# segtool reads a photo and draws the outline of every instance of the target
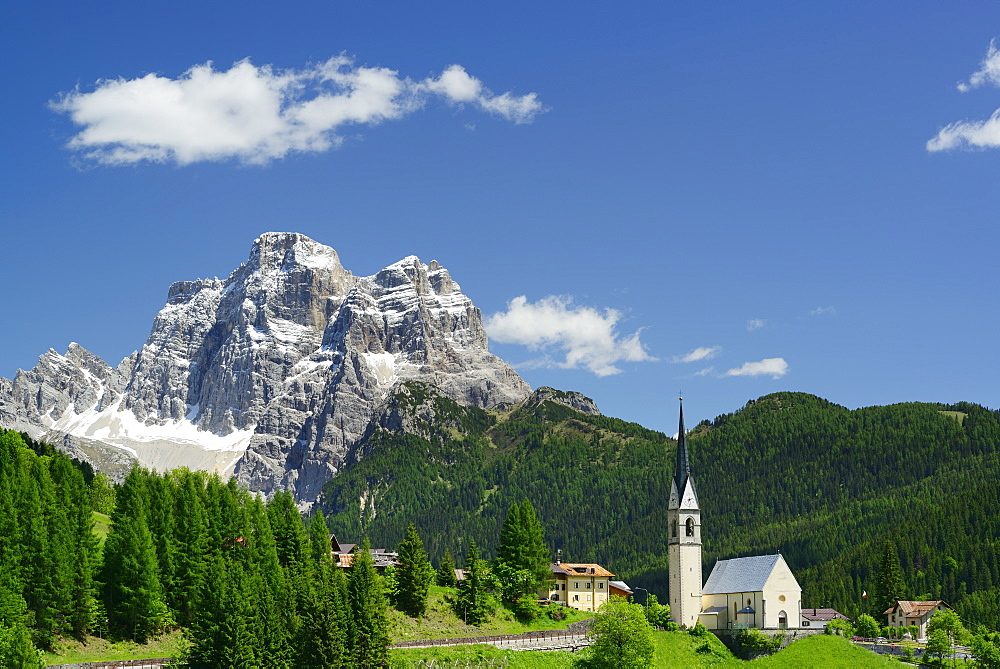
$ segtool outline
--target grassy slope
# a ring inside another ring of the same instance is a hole
[[[656,632],[654,636],[655,653],[653,666],[658,668],[685,669],[692,667],[746,667],[750,669],[786,668],[861,669],[892,666],[899,666],[895,660],[866,651],[840,637],[817,635],[794,642],[777,654],[750,662],[741,661],[733,656],[718,639],[711,635],[702,640],[681,632]],[[443,666],[502,666],[515,668],[550,667],[571,667],[578,656],[568,652],[546,652],[501,650],[490,646],[479,645],[447,648],[416,649],[391,652],[392,667],[428,666],[432,661]],[[712,652],[700,653],[696,650],[707,640]]]
[[[173,632],[154,640],[147,644],[139,644],[132,642],[121,642],[115,643],[96,637],[87,637],[86,642],[82,643],[72,640],[64,640],[57,642],[54,652],[43,654],[43,660],[46,665],[156,658],[176,657],[183,653],[187,644],[180,632]]]
[[[453,638],[465,638],[479,636],[506,634],[517,634],[529,631],[556,629],[564,629],[569,623],[591,617],[592,614],[567,609],[568,617],[556,623],[545,615],[528,625],[518,622],[506,609],[498,608],[493,618],[488,622],[479,627],[464,624],[455,614],[444,598],[455,593],[455,589],[432,586],[427,613],[423,618],[415,619],[391,608],[389,612],[390,635],[394,642],[415,640]]]

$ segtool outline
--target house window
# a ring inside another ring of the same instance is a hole
[[[587,594],[587,601],[591,601],[591,595],[589,594]]]
[[[574,589],[579,589],[579,584],[580,583],[576,582],[574,584]]]
[[[561,585],[561,590],[565,591],[566,587],[566,584],[564,583],[562,584]]]
[[[802,626],[810,626],[810,621],[808,620],[803,620],[802,622]]]
[[[574,601],[579,601],[579,595],[574,595],[573,597]]]
[[[600,589],[604,589],[604,582],[599,582],[598,584],[598,588]]]
[[[586,589],[591,589],[591,583],[589,582],[587,583],[586,584]]]

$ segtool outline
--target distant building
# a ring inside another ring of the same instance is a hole
[[[613,596],[617,596],[622,597],[628,600],[634,593],[632,589],[623,581],[609,581],[610,594]]]
[[[336,565],[341,568],[348,568],[352,565],[356,551],[360,549],[360,545],[339,542],[335,535],[331,535],[331,544],[332,556]],[[382,548],[370,548],[369,551],[373,559],[375,568],[381,574],[388,566],[397,564],[399,554]]]
[[[551,564],[549,568],[552,576],[548,589],[541,591],[538,596],[581,610],[588,611],[596,611],[599,606],[608,600],[611,593],[611,580],[615,575],[598,564],[588,563],[565,563],[557,562]]]
[[[942,600],[917,601],[899,600],[883,613],[887,616],[887,625],[895,627],[905,627],[915,625],[919,628],[918,637],[922,638],[927,636],[927,621],[937,612],[953,608]]]
[[[850,620],[848,617],[831,608],[803,608],[801,611],[801,621],[800,626],[804,628],[825,628],[830,621],[835,619]]]

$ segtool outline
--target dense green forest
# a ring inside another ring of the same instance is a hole
[[[306,525],[289,493],[277,493],[268,504],[235,484],[205,473],[179,470],[159,475],[136,467],[113,494],[110,530],[102,548],[93,532],[92,499],[108,503],[100,475],[87,484],[84,470],[64,455],[36,445],[19,433],[0,431],[0,570],[0,666],[38,666],[34,645],[48,648],[57,637],[83,638],[91,634],[143,641],[166,630],[182,626],[191,645],[186,661],[192,667],[247,666],[288,667],[382,665],[388,646],[385,593],[368,553],[363,551],[349,571],[335,568],[330,555],[330,537],[322,514],[315,514]]]
[[[317,657],[344,658],[383,650],[388,638],[371,613],[385,607],[371,569],[340,571],[330,563],[328,526],[342,541],[399,547],[411,524],[423,541],[411,551],[438,560],[447,552],[459,557],[477,543],[486,558],[498,557],[512,509],[532,507],[528,525],[543,527],[549,553],[571,562],[600,562],[635,586],[666,596],[665,508],[676,443],[663,434],[613,418],[581,413],[560,402],[559,392],[547,390],[518,405],[489,411],[457,405],[426,384],[408,383],[392,396],[338,477],[326,484],[318,511],[305,523],[287,492],[267,502],[216,476],[183,470],[162,474],[136,469],[115,489],[87,466],[17,432],[0,432],[0,654],[31,667],[33,644],[45,648],[57,638],[99,634],[140,640],[179,625],[189,632],[192,667],[263,661],[273,666],[302,666]],[[743,409],[700,424],[688,435],[693,471],[703,509],[706,574],[716,559],[780,551],[801,581],[804,606],[833,606],[853,617],[866,612],[882,617],[860,593],[877,591],[886,564],[893,565],[893,588],[912,598],[941,598],[953,604],[968,624],[1000,629],[1000,413],[972,404],[942,405],[917,403],[849,410],[805,393],[775,393],[750,402]],[[110,513],[110,530],[102,546],[94,534],[94,509]]]
[[[876,613],[860,595],[874,588],[878,555],[888,538],[898,549],[908,596],[942,598],[955,606],[967,621],[1000,627],[1000,413],[972,404],[944,405],[914,403],[850,410],[804,393],[776,393],[748,403],[743,409],[697,425],[689,437],[693,471],[702,505],[705,574],[716,559],[781,551],[803,586],[803,606],[833,606],[848,614]],[[455,404],[424,384],[406,384],[390,402],[386,412],[407,417],[406,431],[373,428],[345,469],[325,487],[322,503],[333,531],[345,541],[368,535],[377,545],[397,545],[407,524],[414,522],[435,560],[447,549],[458,556],[472,538],[492,556],[507,508],[524,497],[533,501],[552,551],[573,562],[598,561],[631,583],[666,596],[665,507],[676,442],[659,433],[617,419],[580,413],[558,402],[534,399],[508,410],[488,412]]]

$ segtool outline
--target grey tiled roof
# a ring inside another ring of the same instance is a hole
[[[718,560],[702,590],[703,594],[737,593],[761,591],[777,563],[781,558],[780,554],[738,558],[727,560]]]

